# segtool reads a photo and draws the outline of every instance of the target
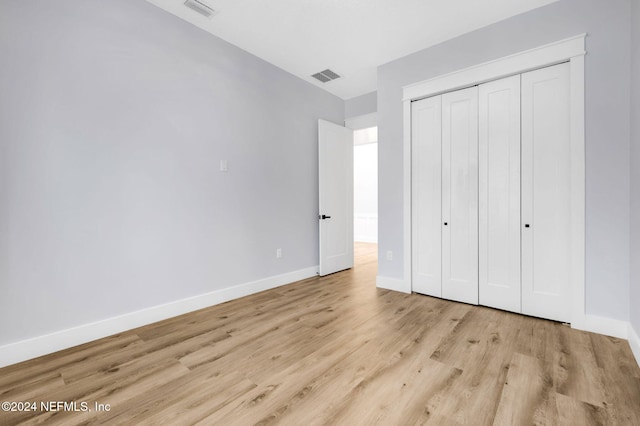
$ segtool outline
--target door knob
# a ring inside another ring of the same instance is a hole
[[[530,224],[525,224],[525,228],[529,228],[530,226]]]
[[[448,224],[448,222],[444,222],[444,225],[447,226]]]
[[[324,215],[319,216],[319,219],[323,219],[322,220],[331,218],[331,216],[329,216],[322,214]]]

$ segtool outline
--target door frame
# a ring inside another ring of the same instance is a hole
[[[570,62],[570,104],[571,154],[571,263],[570,267],[571,281],[571,324],[573,328],[584,329],[586,325],[585,310],[585,119],[585,96],[584,63],[586,33],[501,58],[409,85],[403,87],[403,170],[403,194],[404,206],[403,223],[404,245],[404,279],[399,290],[408,293],[412,293],[412,245],[411,136],[411,102],[451,91],[468,87],[533,70],[565,62]]]

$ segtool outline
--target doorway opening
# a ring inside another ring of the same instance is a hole
[[[373,262],[377,263],[378,243],[378,128],[376,126],[354,130],[354,168],[354,200],[353,205],[354,219],[354,260],[356,265]]]

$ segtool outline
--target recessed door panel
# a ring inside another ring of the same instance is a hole
[[[442,298],[441,256],[441,169],[441,95],[412,103],[412,232],[413,274],[412,281],[413,291],[420,293]]]
[[[570,172],[571,168],[570,153],[570,141],[569,64],[562,64],[522,74],[522,286],[522,313],[565,322],[570,320],[569,288],[570,284],[570,217],[571,213]]]
[[[474,304],[478,304],[478,88],[474,87],[442,95],[442,182],[442,265],[442,297],[449,299]]]
[[[521,313],[520,241],[520,75],[484,84],[479,86],[479,304]]]

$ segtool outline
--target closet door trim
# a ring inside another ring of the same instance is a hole
[[[584,77],[585,33],[577,36],[505,57],[411,85],[403,87],[404,134],[403,139],[403,213],[403,271],[404,279],[394,280],[394,289],[408,293],[412,292],[412,234],[411,213],[412,207],[411,188],[411,102],[458,88],[468,87],[497,79],[564,62],[570,62],[570,71],[571,191],[571,302],[571,324],[573,328],[586,329],[585,306],[585,162]],[[390,278],[378,276],[378,284]]]
[[[504,57],[496,60],[476,65],[412,84],[403,87],[403,101],[411,101],[475,85],[545,67],[565,62],[572,58],[585,55],[585,42],[586,34],[581,34],[576,36]]]

